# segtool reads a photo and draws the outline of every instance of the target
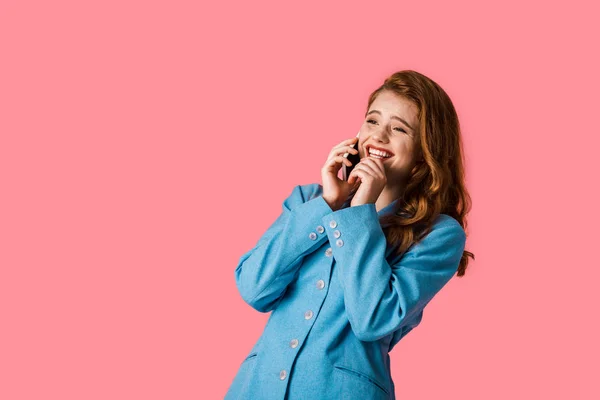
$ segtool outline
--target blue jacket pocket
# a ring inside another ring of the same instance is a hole
[[[361,393],[365,395],[364,397],[371,399],[391,399],[389,390],[385,386],[369,376],[365,374],[340,365],[334,365],[334,382],[337,380],[340,384],[335,388],[339,390],[349,390],[349,393],[354,393],[354,395]],[[336,377],[339,373],[351,380],[348,380],[340,376]],[[374,389],[377,392],[373,392]]]

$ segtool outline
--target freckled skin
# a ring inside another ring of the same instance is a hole
[[[410,173],[421,153],[417,140],[419,128],[417,107],[410,101],[389,91],[384,91],[378,95],[371,105],[360,129],[358,150],[361,160],[369,155],[364,145],[372,144],[394,154],[392,157],[382,160],[386,175],[387,183],[376,203],[377,209],[381,209],[392,201],[400,196],[403,191]],[[414,131],[400,121],[391,117],[397,116],[407,121]],[[380,113],[369,113],[377,109]]]

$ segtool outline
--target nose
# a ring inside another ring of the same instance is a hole
[[[387,143],[388,135],[388,133],[385,127],[381,127],[383,128],[379,129],[372,134],[373,141],[374,140],[384,143]]]

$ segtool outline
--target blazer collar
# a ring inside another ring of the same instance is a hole
[[[398,202],[398,199],[396,199],[382,209],[377,212],[379,218],[385,215],[392,214],[394,211],[395,206]]]

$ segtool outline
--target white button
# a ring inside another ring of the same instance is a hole
[[[324,288],[325,284],[323,280],[318,280],[316,286],[316,287],[320,290]]]
[[[281,370],[280,373],[280,380],[284,380],[286,377],[286,372],[285,370]]]
[[[325,251],[325,255],[328,257],[330,257],[332,254],[332,249],[331,247],[329,248]]]
[[[337,225],[338,224],[334,221],[336,220],[332,220],[329,225],[331,228],[335,228]]]
[[[312,231],[309,235],[309,237],[311,240],[315,240],[317,237],[317,235],[313,232]]]
[[[306,311],[304,316],[306,320],[308,320],[312,318],[313,314],[314,313],[310,310],[309,310],[307,311]]]
[[[341,234],[339,230],[335,230],[334,233],[333,232],[335,238],[339,238]]]
[[[289,344],[291,348],[296,348],[298,345],[299,341],[296,339],[292,339]]]
[[[342,239],[338,239],[336,242],[336,244],[338,247],[342,247],[343,245],[343,241]]]
[[[316,229],[318,233],[323,233],[324,231],[324,227],[320,225],[316,227]]]

